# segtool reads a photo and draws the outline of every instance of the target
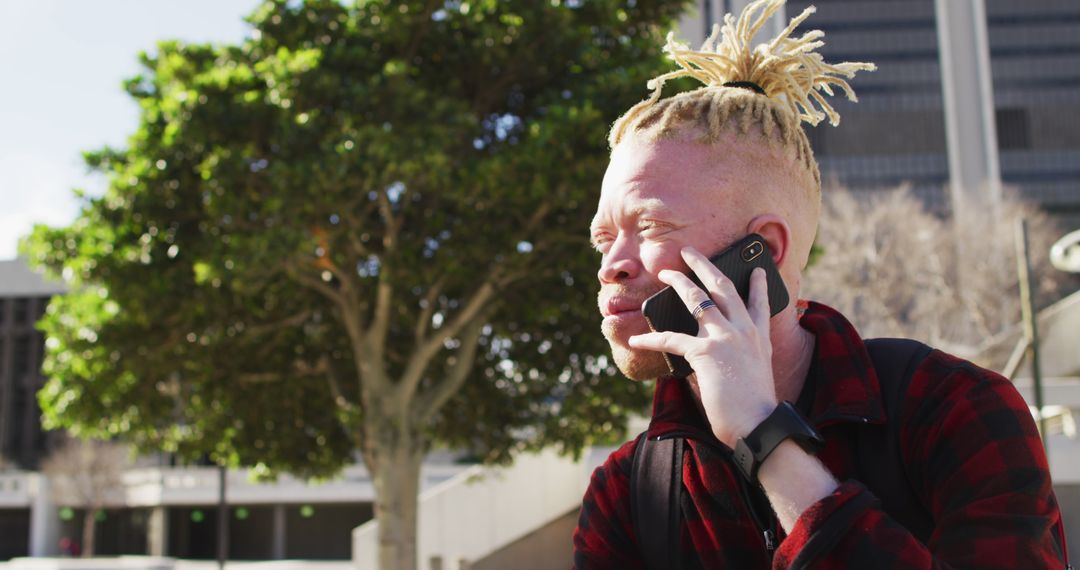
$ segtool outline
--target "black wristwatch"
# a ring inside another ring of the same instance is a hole
[[[757,476],[760,466],[779,444],[789,438],[794,439],[807,453],[815,454],[824,447],[825,441],[809,422],[795,409],[790,402],[784,401],[760,424],[747,436],[736,441],[733,455],[734,461],[739,470],[751,483],[758,484]]]

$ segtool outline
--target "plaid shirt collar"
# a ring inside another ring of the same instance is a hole
[[[830,307],[811,301],[800,300],[797,307],[800,314],[800,325],[816,336],[812,368],[816,368],[819,372],[812,410],[813,422],[818,428],[837,422],[884,423],[885,417],[879,384],[864,344],[854,327],[839,313]],[[712,432],[706,419],[698,409],[688,383],[670,376],[658,378],[654,391],[652,419],[647,432],[650,439],[677,435],[720,444]]]

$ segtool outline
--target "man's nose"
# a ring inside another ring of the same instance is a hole
[[[639,274],[641,266],[636,245],[621,235],[612,243],[611,247],[603,257],[598,274],[598,278],[601,283],[614,283],[635,278]]]

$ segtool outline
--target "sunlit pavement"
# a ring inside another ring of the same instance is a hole
[[[277,561],[239,561],[226,563],[225,568],[230,570],[352,570],[352,564],[347,561],[315,561],[293,560],[281,560]],[[198,561],[178,560],[175,567],[176,570],[209,570],[218,568],[217,561]]]
[[[274,561],[232,561],[225,564],[225,570],[353,570],[353,565],[348,561],[319,561],[297,560],[276,560]],[[215,570],[219,567],[216,561],[198,560],[176,560],[173,570]],[[0,562],[0,570],[6,570],[16,568],[16,564],[9,562]]]

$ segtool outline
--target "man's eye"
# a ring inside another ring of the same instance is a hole
[[[608,248],[611,241],[610,237],[606,236],[594,236],[591,240],[592,247],[596,250],[602,253]]]

